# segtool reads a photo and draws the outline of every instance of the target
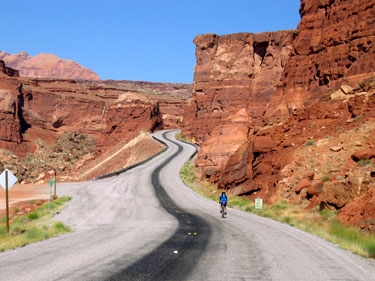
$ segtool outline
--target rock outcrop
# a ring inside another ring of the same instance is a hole
[[[17,77],[17,72],[4,66],[0,68],[0,154],[10,160],[9,153],[15,153],[15,159],[32,158],[44,151],[50,149],[55,149],[66,156],[58,157],[52,153],[51,159],[44,159],[46,165],[55,164],[62,159],[67,162],[78,157],[95,158],[117,147],[122,147],[144,131],[150,132],[166,128],[177,128],[178,124],[182,118],[182,110],[186,101],[191,95],[191,84],[176,84],[123,81],[88,81],[48,79]],[[11,157],[12,162],[16,164],[10,168],[18,172],[27,183],[27,175],[36,168],[21,164],[22,160],[16,161]],[[84,145],[85,149],[77,145],[68,153],[66,147],[56,145],[65,135],[68,139],[65,143],[72,142]],[[64,165],[60,165],[59,172],[69,173],[70,170],[64,170]],[[91,150],[84,150],[89,146]],[[91,151],[94,146],[95,153]],[[11,151],[4,154],[5,150]]]
[[[297,33],[290,56],[282,75],[278,91],[273,95],[271,103],[266,115],[268,120],[274,120],[288,116],[298,109],[312,104],[324,98],[328,94],[339,89],[343,83],[355,87],[359,82],[375,73],[375,27],[374,23],[375,13],[375,0],[364,1],[356,0],[352,1],[302,0],[300,7],[301,20],[297,29]]]
[[[362,229],[367,230],[374,234],[375,232],[375,188],[373,187],[368,190],[368,191],[349,203],[346,207],[342,209],[338,215],[339,219],[344,222],[350,224],[357,226]]]
[[[0,59],[0,75],[4,76],[4,75],[13,77],[17,77],[19,76],[19,72],[16,70],[6,66],[4,61]]]
[[[0,60],[0,118],[1,122],[0,131],[0,146],[8,147],[12,143],[11,148],[15,149],[17,145],[21,143],[22,139],[22,133],[21,121],[19,117],[20,111],[20,102],[22,102],[22,97],[20,93],[20,84],[15,77],[18,77],[18,72],[12,69],[5,66],[4,62]]]
[[[288,198],[293,201],[309,200],[309,208],[320,204],[343,209],[356,195],[352,192],[356,187],[349,182],[343,183],[339,182],[351,171],[357,171],[357,164],[352,158],[358,149],[352,146],[349,155],[346,142],[331,145],[320,160],[317,155],[311,155],[311,159],[306,159],[306,154],[296,157],[294,153],[298,147],[315,146],[316,140],[338,136],[348,130],[359,129],[366,120],[374,120],[375,28],[375,1],[302,0],[300,8],[301,20],[296,31],[254,34],[243,33],[221,36],[213,34],[200,35],[195,38],[197,62],[195,68],[193,95],[185,110],[183,133],[201,145],[196,164],[204,170],[202,175],[231,193],[246,195],[252,198],[260,196],[267,202]],[[327,153],[345,154],[338,161],[340,165],[334,168],[330,160],[325,159]],[[341,196],[339,200],[333,195],[343,184],[353,196]],[[302,180],[301,171],[305,174],[313,170],[319,173],[314,180]],[[315,162],[311,170],[307,170],[308,160]],[[373,150],[373,141],[369,138],[369,149]],[[242,118],[241,122],[230,122],[238,119],[238,115]],[[327,179],[334,183],[325,183]]]
[[[194,136],[199,144],[203,143],[212,133],[215,128],[224,119],[243,108],[252,118],[254,124],[261,124],[261,118],[266,110],[267,106],[279,80],[288,58],[295,35],[295,31],[281,31],[279,32],[267,32],[258,34],[242,33],[220,36],[213,34],[199,35],[194,40],[196,47],[196,58],[197,62],[195,67],[194,78],[193,98],[185,109],[183,129],[184,134]]]
[[[30,56],[25,52],[21,52],[17,54],[9,54],[3,51],[0,51],[0,60],[3,60],[7,66],[19,71],[19,75],[23,77],[42,78],[64,79],[87,80],[91,80],[95,81],[100,80],[99,76],[91,70],[84,67],[71,60],[62,59],[53,54],[42,53],[35,56]]]

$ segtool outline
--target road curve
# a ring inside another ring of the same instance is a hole
[[[164,153],[144,164],[117,176],[93,182],[58,185],[58,195],[64,194],[74,196],[64,211],[55,217],[70,225],[74,229],[72,233],[0,254],[1,271],[0,280],[183,280],[350,280],[375,280],[375,262],[352,254],[324,240],[284,224],[229,208],[227,218],[223,219],[219,216],[218,204],[201,197],[185,186],[181,181],[178,174],[180,168],[194,151],[194,147],[175,140],[173,136],[175,132],[159,132],[155,136],[166,141],[169,147]]]

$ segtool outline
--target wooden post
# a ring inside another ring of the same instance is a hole
[[[56,199],[57,198],[56,191],[56,177],[57,177],[56,173],[56,169],[54,169],[54,194],[53,198]]]
[[[5,181],[6,189],[5,187],[6,191],[6,223],[7,231],[9,234],[9,204],[8,187],[8,172],[6,169],[5,174]]]

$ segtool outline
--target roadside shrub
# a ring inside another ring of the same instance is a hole
[[[17,233],[15,234],[22,233],[24,230],[23,225],[22,223],[17,221],[18,222],[12,222],[14,223],[10,224],[10,231],[13,233]]]
[[[273,205],[272,207],[277,210],[286,210],[288,207],[288,203],[285,201],[280,201],[282,202],[278,202],[274,204]]]
[[[371,241],[367,241],[369,242],[364,243],[364,247],[365,249],[368,253],[370,258],[375,258],[375,241],[373,240]]]
[[[305,146],[311,146],[315,144],[315,140],[314,139],[310,139],[305,142]]]
[[[229,205],[235,207],[233,206],[237,206],[241,208],[242,207],[246,207],[250,202],[247,198],[243,197],[241,198],[230,198]]]
[[[340,222],[336,221],[335,221],[331,223],[330,228],[330,232],[337,237],[347,241],[354,241],[358,240],[358,231],[355,229],[347,226],[343,226]]]
[[[251,206],[246,206],[245,209],[246,212],[252,212],[254,208]]]
[[[37,212],[33,212],[29,214],[28,215],[28,219],[33,220],[35,220],[39,218],[39,214]]]
[[[0,226],[0,236],[6,235],[7,234],[7,230],[6,227]]]
[[[282,218],[282,222],[286,223],[293,226],[294,225],[293,222],[293,218],[289,216],[286,216]]]
[[[68,226],[67,226],[61,222],[56,222],[54,226],[56,230],[56,231],[61,232],[68,232],[70,230]]]
[[[24,234],[24,237],[28,240],[41,240],[44,236],[43,232],[40,230],[35,228],[31,228],[33,229],[26,230]]]

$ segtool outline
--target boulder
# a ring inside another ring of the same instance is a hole
[[[350,94],[353,90],[353,88],[351,86],[347,85],[343,84],[345,85],[341,85],[340,90],[346,95]]]
[[[311,196],[315,196],[321,194],[323,192],[323,188],[325,184],[325,183],[320,181],[315,183],[314,183],[307,187],[307,193]]]
[[[349,203],[338,212],[338,218],[343,222],[351,225],[358,226],[375,234],[375,188],[371,187],[368,191]]]
[[[297,185],[295,188],[295,192],[299,194],[302,189],[310,187],[312,183],[311,182],[311,181],[306,178],[303,178]]]
[[[375,157],[375,151],[374,149],[366,148],[364,149],[359,150],[351,155],[352,159],[357,162],[361,160],[367,160],[372,158]]]
[[[350,186],[342,182],[326,182],[324,185],[324,189],[320,195],[319,197],[321,205],[322,204],[323,204],[336,207],[334,208],[336,209],[340,209],[352,199],[354,195],[351,191]]]

